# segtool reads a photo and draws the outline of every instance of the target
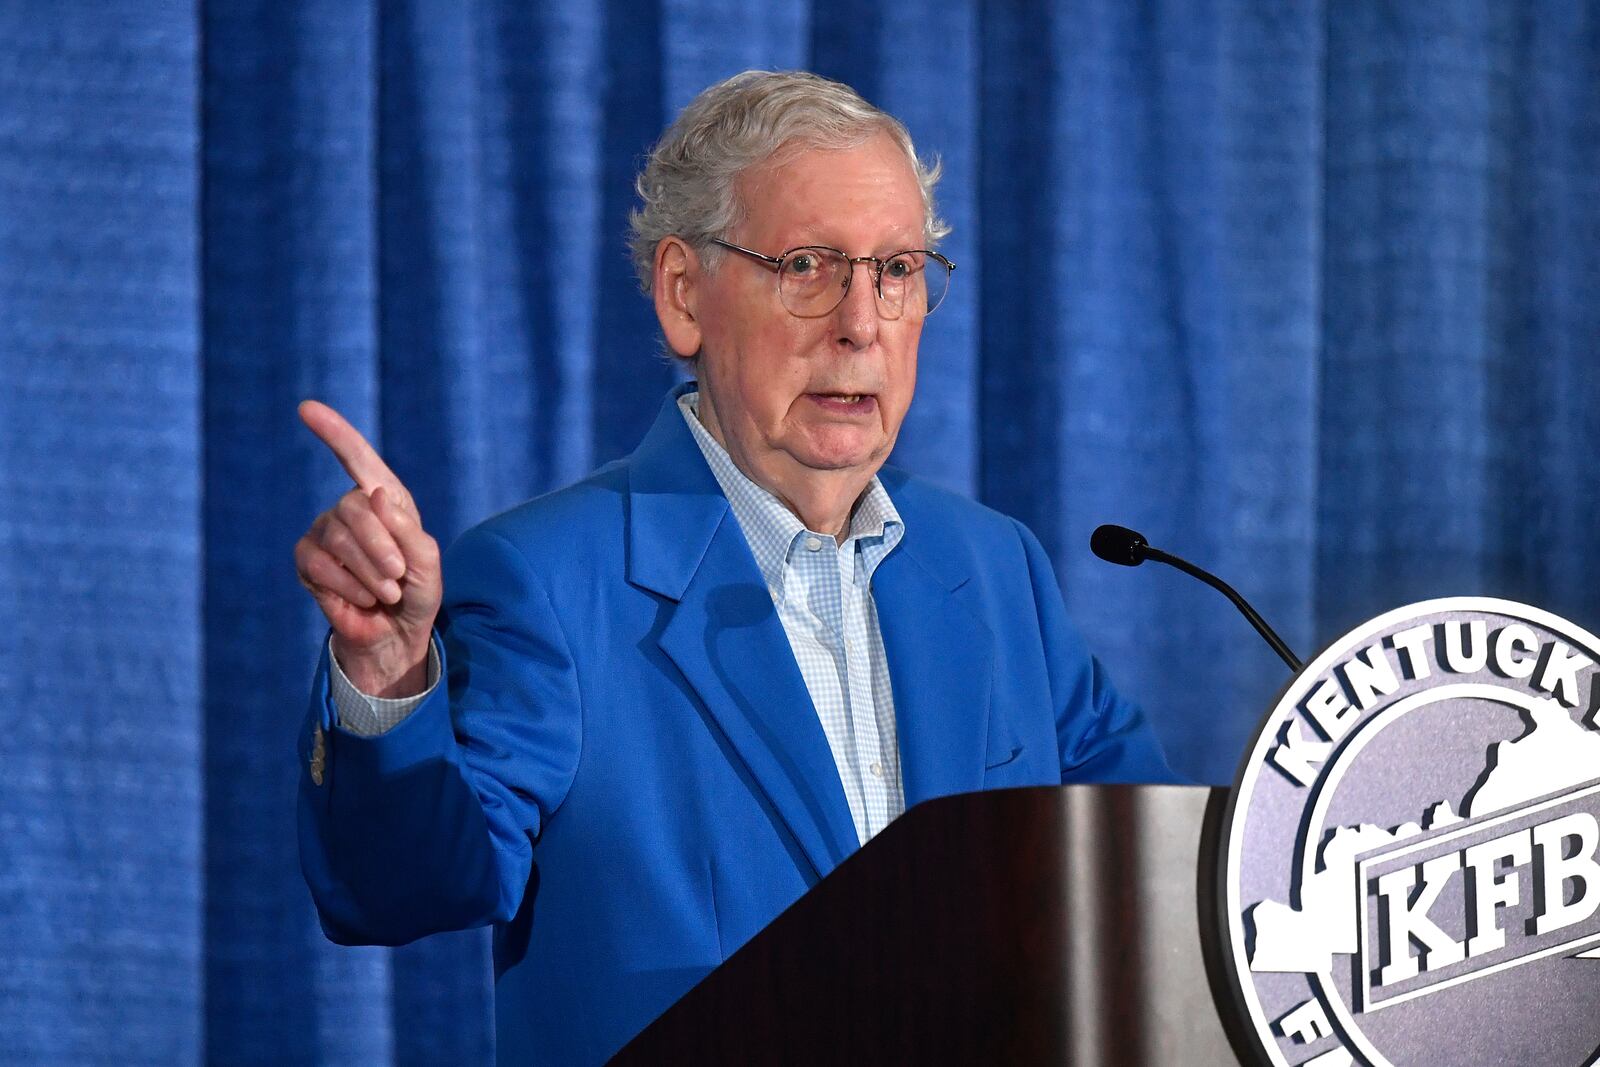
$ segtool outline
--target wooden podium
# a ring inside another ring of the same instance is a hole
[[[1214,928],[1214,835],[1225,790],[1174,786],[1073,786],[994,791],[938,799],[914,808],[847,861],[718,968],[619,1053],[614,1064],[905,1063],[1136,1065],[1143,1064],[1230,1065],[1242,1062],[1224,1031],[1209,983],[1201,936]]]

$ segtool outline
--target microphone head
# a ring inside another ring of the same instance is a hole
[[[1144,561],[1148,542],[1141,534],[1121,526],[1106,524],[1098,527],[1091,536],[1090,547],[1095,555],[1108,562],[1125,566],[1137,566]]]

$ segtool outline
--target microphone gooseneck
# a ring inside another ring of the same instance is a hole
[[[1240,594],[1219,578],[1181,558],[1150,546],[1143,535],[1121,526],[1106,524],[1098,527],[1091,536],[1090,546],[1095,555],[1105,561],[1125,566],[1137,566],[1147,559],[1167,564],[1213,587],[1230,600],[1285,663],[1298,674],[1303,664],[1282,640]]]

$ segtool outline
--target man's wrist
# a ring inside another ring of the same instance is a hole
[[[425,641],[418,650],[382,648],[355,652],[340,648],[339,638],[335,634],[330,645],[331,652],[344,675],[357,690],[367,696],[385,699],[401,699],[422,695],[429,687],[428,669],[430,644]]]

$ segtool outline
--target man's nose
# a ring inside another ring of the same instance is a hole
[[[835,312],[839,330],[839,340],[853,348],[865,348],[875,341],[880,325],[880,312],[875,284],[875,264],[869,261],[852,263],[853,277],[848,290]]]

